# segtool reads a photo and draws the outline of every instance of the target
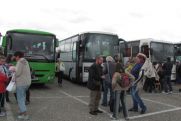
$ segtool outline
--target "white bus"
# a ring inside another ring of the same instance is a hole
[[[84,33],[78,34],[70,37],[59,42],[59,46],[56,50],[60,52],[60,59],[64,62],[65,66],[65,70],[64,75],[68,77],[70,79],[77,82],[87,82],[88,80],[88,70],[89,68],[95,61],[96,56],[101,55],[104,57],[109,56],[113,56],[117,54],[118,54],[119,50],[119,40],[117,34],[98,32],[86,32]]]
[[[175,52],[175,60],[181,62],[181,42],[176,43],[174,44]]]
[[[127,61],[129,57],[134,57],[140,52],[144,53],[148,58],[150,58],[152,62],[165,62],[167,57],[171,57],[172,61],[174,58],[174,45],[173,43],[157,40],[150,38],[146,39],[143,39],[131,41],[127,41],[126,44],[124,42],[120,42],[120,50],[122,54],[123,52],[124,62],[128,62]]]

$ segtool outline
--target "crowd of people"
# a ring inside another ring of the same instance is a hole
[[[96,57],[95,63],[90,66],[89,70],[89,74],[87,86],[90,90],[90,94],[89,113],[92,115],[97,115],[104,112],[98,108],[101,100],[101,95],[103,95],[101,105],[107,107],[105,106],[109,106],[111,112],[113,113],[111,117],[113,119],[118,119],[118,113],[122,110],[125,121],[128,119],[128,111],[136,112],[140,112],[140,114],[144,114],[148,111],[147,107],[141,98],[140,93],[142,89],[150,93],[154,92],[157,88],[155,84],[157,81],[159,84],[159,91],[163,93],[171,94],[173,90],[171,82],[171,77],[173,64],[168,56],[167,61],[165,64],[159,63],[153,63],[142,53],[138,53],[135,58],[130,58],[125,65],[121,62],[121,58],[117,55],[113,57],[109,56],[106,57],[105,61],[107,62],[103,63],[104,58],[101,56]],[[7,91],[6,92],[6,87],[9,83],[13,75],[15,76],[16,85],[16,89],[15,96],[18,103],[19,110],[18,119],[29,119],[27,112],[26,104],[30,102],[29,96],[30,96],[29,88],[31,84],[31,70],[28,61],[24,58],[24,54],[18,51],[13,54],[15,55],[10,55],[6,58],[2,54],[0,57],[0,116],[6,116],[6,111],[4,107],[5,100],[6,98],[6,102],[10,102],[9,95]],[[57,69],[58,83],[62,87],[62,79],[63,73],[65,69],[64,65],[60,59],[58,59],[56,65]],[[181,85],[181,64],[177,62],[176,70],[177,74],[176,82]],[[126,102],[126,94],[129,92],[132,98],[133,105],[127,109]],[[15,59],[17,63],[15,66],[11,64],[12,59]],[[126,79],[130,82],[127,85]],[[12,67],[16,68],[14,70],[10,69]],[[110,96],[107,96],[109,92]],[[181,91],[181,87],[180,89],[178,90]]]
[[[11,82],[9,81],[15,81],[16,90],[15,90],[14,94],[18,104],[19,110],[17,117],[19,119],[27,120],[29,119],[29,115],[27,114],[27,110],[26,105],[30,103],[30,95],[29,88],[31,84],[31,72],[30,67],[28,62],[24,57],[24,53],[18,51],[13,54],[15,55],[10,55],[7,57],[3,56],[5,55],[0,55],[0,105],[0,117],[5,116],[6,116],[6,110],[4,106],[5,102],[5,98],[6,100],[6,102],[10,102],[9,95],[9,94],[6,90],[7,85]],[[12,65],[10,62],[13,60],[17,61],[16,62],[16,65]]]
[[[152,93],[157,91],[168,94],[171,94],[173,90],[171,82],[171,77],[173,65],[170,58],[167,58],[167,62],[163,63],[152,63],[148,57],[142,53],[138,53],[135,58],[130,58],[126,64],[121,63],[120,59],[117,55],[113,57],[109,56],[106,57],[106,61],[107,62],[103,63],[103,56],[98,56],[95,63],[89,68],[89,74],[87,86],[90,91],[90,98],[89,109],[90,109],[89,113],[92,115],[98,115],[99,113],[103,113],[103,111],[99,110],[99,104],[101,100],[101,94],[103,91],[103,95],[101,105],[110,107],[110,111],[113,112],[112,119],[118,119],[118,112],[122,110],[125,121],[128,119],[128,111],[136,112],[140,111],[140,114],[144,114],[148,111],[147,107],[141,98],[140,95],[141,90],[145,90],[147,92]],[[126,106],[125,96],[128,92],[131,95],[133,104],[128,110]],[[176,69],[177,75],[176,81],[181,85],[181,64],[177,63]],[[127,79],[121,77],[126,73],[131,83],[125,87],[121,86],[119,81],[122,80],[123,82]],[[108,91],[110,95],[108,100]],[[181,89],[178,90],[181,91]]]

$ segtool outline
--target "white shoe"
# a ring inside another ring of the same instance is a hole
[[[162,91],[163,94],[170,94],[168,92]]]
[[[0,115],[0,117],[6,116],[6,113],[5,112],[1,112]]]
[[[112,120],[117,120],[117,118],[115,116],[114,118],[112,114],[110,117]]]
[[[174,92],[170,91],[167,93],[171,94]]]
[[[17,119],[18,117],[18,119],[29,120],[29,116],[27,115],[18,115]]]

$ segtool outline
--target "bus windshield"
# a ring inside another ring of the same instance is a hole
[[[9,54],[13,54],[16,51],[21,51],[25,53],[25,58],[27,55],[28,59],[37,60],[53,60],[54,58],[54,52],[55,54],[54,45],[55,40],[54,36],[49,36],[34,34],[33,34],[15,33],[11,33],[9,34],[12,40],[11,46],[13,46],[10,49],[10,41],[9,44],[7,47],[8,51]]]
[[[163,43],[155,42],[151,42],[151,46],[152,56],[152,61],[155,62],[161,62],[166,61],[166,58],[169,57],[173,57],[174,53],[174,45],[173,44]]]
[[[175,44],[176,49],[175,47],[175,53],[176,59],[177,61],[181,61],[181,44]]]
[[[113,56],[118,53],[118,37],[114,35],[97,34],[90,34],[88,37],[87,44],[86,42],[85,49],[85,54],[84,59],[95,59],[97,55],[103,55],[104,57],[109,56],[107,55]]]

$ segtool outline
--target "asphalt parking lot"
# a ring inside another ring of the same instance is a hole
[[[62,88],[58,86],[56,80],[54,83],[43,86],[37,85],[33,85],[31,89],[31,103],[27,106],[30,117],[30,121],[111,121],[109,107],[104,107],[100,106],[100,108],[105,113],[93,116],[88,113],[89,111],[88,105],[89,101],[89,90],[84,86],[72,83],[64,80]],[[151,93],[147,93],[143,92],[142,95],[144,101],[147,106],[148,110],[146,114],[139,115],[139,112],[129,112],[129,120],[132,121],[181,121],[181,95],[178,91],[174,85],[174,90],[173,94]],[[17,103],[13,95],[14,94],[10,94],[10,98],[11,102],[6,104],[7,116],[5,117],[0,117],[0,121],[16,121],[18,110]],[[126,100],[127,104],[127,108],[130,108],[132,105],[131,95],[127,95]],[[122,113],[119,113],[119,121],[123,118]]]

